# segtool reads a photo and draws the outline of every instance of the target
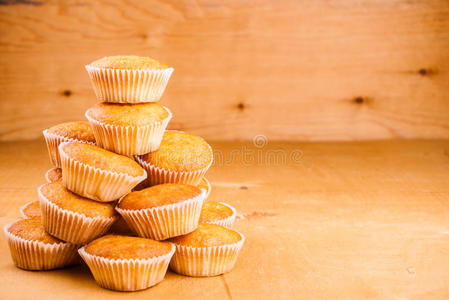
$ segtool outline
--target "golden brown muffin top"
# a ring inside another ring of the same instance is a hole
[[[85,121],[77,121],[73,122],[69,122],[63,123],[50,127],[47,132],[68,138],[94,143],[96,142],[93,132],[92,128],[89,122]]]
[[[221,203],[213,201],[208,201],[203,204],[199,222],[208,222],[220,220],[227,218],[233,215],[233,213],[232,209]]]
[[[89,65],[92,67],[112,69],[164,69],[168,67],[168,66],[154,59],[148,57],[132,56],[111,56],[107,57],[104,57],[93,62]]]
[[[202,193],[201,189],[195,186],[183,184],[169,183],[165,184],[157,185],[143,189],[139,191],[135,191],[130,193],[123,198],[117,206],[121,209],[138,210],[172,204],[188,200],[200,195]]]
[[[106,235],[91,242],[86,246],[85,251],[92,255],[113,259],[144,259],[161,256],[169,253],[172,249],[172,244],[165,242],[161,242],[139,237],[135,237],[115,235]]]
[[[39,201],[33,201],[24,205],[24,207],[22,210],[23,214],[28,218],[41,217],[41,212],[40,205]]]
[[[41,222],[41,218],[32,218],[28,219],[23,219],[19,220],[14,223],[9,227],[8,232],[23,239],[33,241],[38,241],[43,242],[47,244],[54,244],[61,243],[61,241],[53,237],[46,232]]]
[[[87,110],[86,114],[91,118],[99,122],[111,125],[122,126],[143,126],[152,124],[156,122],[160,122],[168,117],[169,113],[165,107],[158,103],[149,103],[127,104],[108,103],[104,102],[105,103],[99,103]]]
[[[236,231],[220,226],[212,224],[200,223],[197,229],[192,232],[188,234],[172,238],[167,241],[169,241],[180,245],[194,247],[205,247],[225,245],[233,244],[238,242],[241,240],[241,236]]]
[[[63,151],[68,157],[85,164],[93,167],[112,172],[120,173],[124,173],[134,177],[142,176],[145,173],[141,166],[132,159],[128,157],[111,152],[97,146],[83,143],[67,143],[60,146]]]
[[[48,183],[41,186],[39,190],[42,195],[49,201],[55,204],[62,209],[70,211],[79,213],[91,218],[96,217],[101,217],[110,218],[114,216],[114,205],[111,203],[104,203],[91,200],[80,196],[71,192],[63,186],[62,182],[58,181],[59,182]]]
[[[53,168],[49,170],[48,170],[46,174],[46,177],[49,182],[61,181],[62,179],[62,169],[60,168]]]
[[[159,149],[153,152],[140,156],[141,159],[156,166],[167,170],[178,171],[193,171],[205,168],[212,162],[213,156],[212,150],[207,142],[200,137],[195,135],[173,130],[166,130],[160,145]]]
[[[210,185],[208,181],[205,177],[203,177],[198,185],[199,188],[206,190],[207,194],[210,190]]]

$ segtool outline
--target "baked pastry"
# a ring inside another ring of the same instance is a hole
[[[240,250],[244,242],[244,236],[238,232],[218,225],[201,223],[196,230],[186,235],[173,238],[168,240],[176,245],[176,251],[170,263],[170,268],[177,273],[190,276],[213,276],[222,274],[228,272],[234,267]]]
[[[86,111],[85,115],[91,124],[98,146],[116,153],[129,156],[133,155],[144,154],[155,150],[159,147],[164,131],[168,124],[172,116],[171,112],[165,107],[158,103],[124,104],[99,103]]]
[[[47,270],[64,267],[79,262],[79,257],[77,251],[77,246],[61,241],[51,236],[45,231],[39,218],[32,218],[28,219],[23,219],[10,223],[4,227],[4,232],[10,248],[11,256],[15,265],[20,268],[28,270]]]
[[[136,161],[147,171],[148,175],[145,185],[149,186],[166,183],[181,183],[194,185],[198,185],[211,165],[213,160],[213,153],[209,144],[200,137],[195,135],[186,133],[181,131],[170,130],[166,130],[158,150],[140,156],[136,156]]]
[[[39,187],[38,191],[42,216],[42,220],[45,230],[53,236],[70,243],[79,245],[84,244],[107,232],[116,219],[113,203],[103,203],[84,198],[71,192],[64,187],[61,182],[54,182],[52,183],[47,183]]]
[[[123,218],[119,214],[118,217],[116,221],[114,222],[110,228],[109,233],[112,234],[128,236],[136,236],[136,234],[130,229],[128,225]]]
[[[165,89],[171,75],[174,69],[165,65],[154,59],[148,57],[130,56],[113,56],[100,59],[85,66],[91,80],[97,99],[100,101],[120,103],[132,103],[151,102],[158,101],[161,97]]]
[[[211,185],[209,181],[204,177],[203,177],[198,185],[200,188],[205,190],[206,191],[206,195],[205,198],[207,199],[210,193],[211,189]]]
[[[223,202],[207,201],[203,205],[199,221],[201,223],[215,224],[229,228],[232,228],[234,224],[236,216],[236,212],[233,207]]]
[[[28,218],[36,218],[34,217],[40,218],[41,216],[41,212],[40,205],[39,201],[32,201],[27,203],[20,208],[20,212],[23,218],[27,219]]]
[[[63,184],[71,191],[84,197],[102,202],[108,202],[116,200],[128,193],[140,182],[146,178],[146,171],[141,168],[135,161],[128,157],[117,154],[103,149],[97,146],[79,143],[62,143],[59,147],[60,154],[62,162]]]
[[[43,133],[46,143],[51,163],[56,167],[60,167],[61,165],[58,149],[59,144],[63,142],[78,142],[82,143],[95,144],[95,138],[92,129],[91,125],[86,121],[77,121],[73,122],[69,122],[56,125],[44,130]]]
[[[53,168],[51,169],[50,169],[46,172],[45,177],[48,183],[49,182],[62,181],[62,169],[60,168]]]
[[[97,283],[104,288],[121,291],[135,291],[148,288],[162,281],[166,273],[171,258],[174,252],[174,246],[166,242],[159,242],[152,240],[143,238],[114,235],[107,235],[93,241],[87,245],[79,249],[79,253],[90,269]]]
[[[162,240],[191,232],[197,227],[202,205],[205,199],[205,192],[196,186],[181,184],[164,184],[154,186],[138,191],[132,192],[121,199],[116,207],[116,209],[121,215],[132,230],[140,236],[158,240]]]

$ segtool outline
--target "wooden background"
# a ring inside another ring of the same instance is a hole
[[[343,0],[339,1],[307,0],[245,1],[241,0],[179,1],[99,1],[77,0],[70,1],[0,0],[0,141],[38,138],[44,128],[59,122],[83,118],[84,111],[96,102],[84,65],[105,55],[134,54],[154,57],[174,67],[175,71],[161,102],[175,113],[170,127],[191,131],[212,140],[250,140],[255,134],[263,134],[274,140],[344,140],[410,138],[449,138],[449,0]]]

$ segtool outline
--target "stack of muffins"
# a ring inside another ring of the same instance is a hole
[[[56,125],[43,131],[53,168],[45,174],[47,182],[38,188],[39,201],[30,202],[21,208],[22,219],[6,225],[4,230],[8,240],[13,261],[20,268],[30,270],[47,270],[77,264],[83,259],[90,269],[97,283],[104,288],[123,291],[133,291],[148,288],[163,280],[168,267],[177,273],[190,276],[215,276],[229,271],[233,268],[245,237],[232,229],[236,214],[235,209],[225,203],[206,201],[211,187],[204,175],[212,164],[213,154],[211,147],[200,137],[180,131],[165,130],[173,114],[158,102],[174,69],[150,58],[133,56],[117,56],[103,58],[86,66],[97,98],[102,102],[88,109],[85,114],[88,121],[71,122]]]

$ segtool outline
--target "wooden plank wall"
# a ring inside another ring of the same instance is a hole
[[[43,128],[59,122],[83,118],[84,111],[96,101],[83,65],[104,55],[133,54],[155,57],[176,68],[161,103],[173,109],[174,117],[170,127],[190,131],[214,140],[244,140],[260,133],[277,140],[344,140],[410,138],[449,138],[449,2],[445,0],[257,0],[159,1],[119,0],[99,1],[78,0],[64,1],[17,0],[0,0],[0,141],[38,138]]]

